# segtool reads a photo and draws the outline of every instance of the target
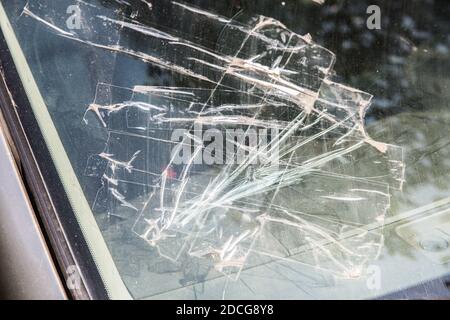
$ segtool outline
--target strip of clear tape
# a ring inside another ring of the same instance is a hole
[[[237,280],[242,270],[275,260],[310,266],[346,279],[362,277],[364,266],[377,258],[383,245],[382,228],[371,232],[364,227],[375,223],[382,226],[390,205],[391,189],[401,189],[404,179],[403,151],[401,147],[372,140],[364,130],[364,117],[372,98],[370,94],[333,81],[335,54],[314,42],[309,35],[297,35],[276,19],[242,14],[230,19],[183,3],[171,1],[170,14],[181,17],[177,23],[142,23],[122,13],[107,16],[99,7],[78,1],[83,16],[102,21],[95,33],[87,27],[76,30],[67,29],[65,12],[54,8],[52,1],[29,1],[23,15],[35,20],[57,35],[110,53],[133,58],[166,71],[191,86],[155,86],[141,84],[125,87],[110,83],[98,83],[95,99],[87,108],[83,121],[86,126],[99,128],[103,131],[104,149],[89,158],[85,174],[102,180],[102,187],[97,194],[92,211],[134,221],[130,232],[157,251],[161,257],[174,262],[193,260],[212,266],[216,271],[232,280]],[[217,41],[210,42],[200,34],[183,32],[185,22],[217,35]],[[137,34],[144,42],[131,41]]]

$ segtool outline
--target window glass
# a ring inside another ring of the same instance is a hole
[[[450,4],[445,1],[185,1],[81,1],[81,0],[0,1],[3,22],[2,29],[17,65],[22,53],[27,67],[17,67],[70,200],[112,298],[125,288],[133,298],[239,299],[376,298],[448,275],[450,258],[450,58]],[[449,293],[436,289],[427,297],[439,297]]]

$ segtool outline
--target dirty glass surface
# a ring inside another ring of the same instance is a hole
[[[445,1],[238,1],[87,1],[81,0],[2,1],[62,143],[123,282],[134,298],[262,299],[377,298],[448,275],[450,256],[450,94],[450,5]],[[368,6],[375,4],[380,8],[380,28],[370,28]],[[444,287],[427,293],[425,297],[440,297],[448,293]]]

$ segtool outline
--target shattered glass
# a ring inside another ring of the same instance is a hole
[[[315,43],[311,36],[296,34],[274,18],[242,14],[230,18],[173,0],[167,10],[206,31],[217,34],[217,41],[210,43],[200,34],[183,33],[183,24],[141,22],[135,19],[133,5],[129,3],[131,14],[106,12],[97,6],[77,1],[83,15],[97,21],[98,29],[94,33],[84,28],[73,30],[67,28],[65,11],[58,10],[54,1],[29,1],[23,11],[24,19],[32,19],[57,36],[105,51],[109,55],[130,57],[168,72],[176,79],[183,79],[183,87],[172,83],[164,86],[140,83],[128,88],[114,81],[97,83],[94,102],[84,108],[83,126],[88,130],[94,129],[104,147],[88,158],[84,174],[102,182],[91,207],[94,214],[107,217],[141,252],[161,264],[157,273],[168,273],[182,269],[186,280],[152,288],[149,296],[208,279],[223,277],[229,281],[238,281],[243,270],[276,263],[305,266],[340,279],[358,279],[365,276],[365,267],[378,258],[384,245],[383,226],[390,204],[391,191],[402,189],[405,170],[402,147],[373,140],[366,132],[364,122],[373,95],[338,82],[333,66],[340,61],[333,52]],[[136,43],[137,34],[142,41]]]

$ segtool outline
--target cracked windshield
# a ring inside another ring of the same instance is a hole
[[[74,208],[85,202],[89,205],[74,211],[81,226],[87,216],[92,218],[101,238],[82,230],[109,291],[115,288],[101,261],[108,254],[129,294],[135,299],[308,299],[379,298],[450,274],[450,2],[435,0],[412,1],[274,0],[181,1],[133,0],[89,1],[9,0],[0,5],[11,26],[4,31],[17,39],[18,46],[9,49],[14,57],[23,55],[31,74],[25,85],[34,82],[38,90],[28,99],[43,99],[42,108],[33,108],[37,118],[45,111],[51,117],[40,123],[43,133],[50,122],[63,149],[54,148],[55,137],[45,140],[56,163],[64,154],[68,165],[58,171],[62,180],[72,170],[82,191],[78,197],[65,190]],[[104,241],[106,253],[94,245]],[[438,289],[427,297],[440,297]]]

